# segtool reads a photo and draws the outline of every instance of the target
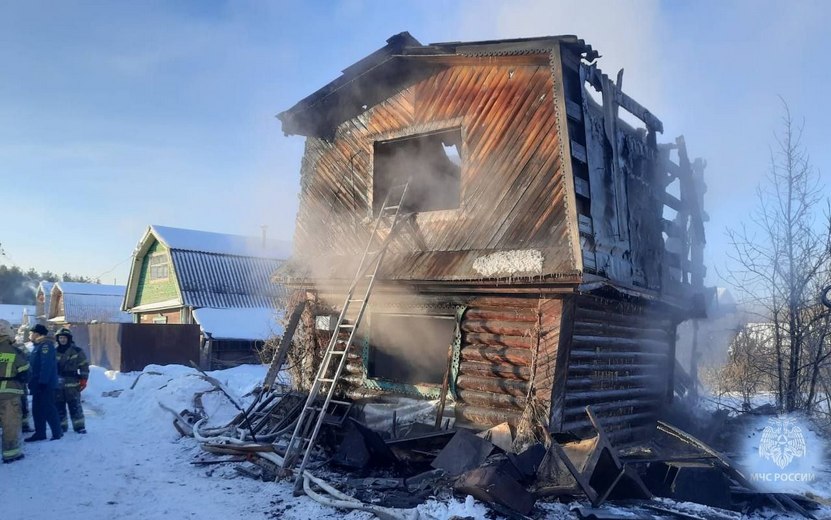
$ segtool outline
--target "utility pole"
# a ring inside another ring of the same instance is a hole
[[[266,246],[267,231],[268,227],[267,225],[261,225],[262,235],[262,247],[265,248]]]

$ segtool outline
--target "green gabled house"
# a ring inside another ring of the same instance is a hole
[[[203,366],[218,367],[256,361],[256,348],[269,337],[282,334],[282,330],[278,324],[280,299],[283,294],[283,287],[270,281],[270,274],[280,266],[289,253],[288,244],[275,240],[151,225],[143,235],[134,252],[123,308],[132,314],[135,324],[198,324],[202,334],[201,357]]]

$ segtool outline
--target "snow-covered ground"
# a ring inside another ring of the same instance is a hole
[[[61,441],[24,444],[25,460],[0,466],[0,520],[79,519],[178,519],[197,518],[201,520],[236,518],[257,519],[341,519],[352,520],[373,518],[369,513],[340,511],[319,504],[304,496],[294,498],[291,483],[256,481],[238,474],[231,464],[195,465],[191,463],[206,455],[194,439],[181,437],[172,425],[172,415],[159,406],[160,402],[175,410],[193,409],[194,394],[213,389],[193,368],[174,366],[148,366],[143,373],[112,373],[93,366],[88,387],[83,394],[88,434],[81,436],[70,431]],[[420,520],[466,517],[478,520],[498,517],[470,497],[459,499],[445,497],[441,500],[431,500],[418,508]],[[237,396],[244,396],[263,380],[266,367],[249,365],[210,373]],[[201,401],[210,418],[207,427],[224,425],[238,412],[220,392],[205,393]],[[538,504],[550,519],[577,519],[565,504]],[[703,506],[684,504],[689,512],[707,511]],[[621,508],[609,507],[615,512],[625,513]]]
[[[198,466],[190,463],[204,454],[194,439],[181,437],[172,426],[172,415],[159,406],[160,401],[174,410],[193,409],[192,399],[195,393],[213,388],[192,368],[173,366],[148,366],[134,388],[129,389],[140,373],[116,374],[93,366],[89,384],[83,394],[88,434],[79,436],[71,431],[58,441],[45,441],[24,444],[25,460],[0,466],[0,520],[77,519],[224,519],[228,518],[335,519],[360,519],[373,517],[367,513],[354,512],[349,514],[321,505],[305,497],[293,497],[291,483],[257,481],[238,475],[229,464]],[[264,379],[265,367],[249,365],[210,373],[238,396],[245,395]],[[459,500],[446,503],[433,502],[422,506],[427,518],[449,518],[455,515],[484,519],[487,509],[481,504]],[[203,396],[205,411],[212,416],[208,426],[225,424],[236,415],[236,409],[217,391]]]

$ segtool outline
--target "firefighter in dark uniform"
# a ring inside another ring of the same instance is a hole
[[[46,426],[49,425],[52,435],[52,440],[60,439],[63,435],[60,426],[60,422],[54,400],[56,390],[58,386],[58,377],[55,346],[48,338],[48,330],[43,324],[38,324],[30,329],[30,337],[34,345],[30,358],[31,372],[29,387],[32,397],[32,412],[35,430],[34,434],[23,440],[27,442],[46,440]]]
[[[73,430],[77,433],[86,434],[83,409],[81,402],[81,393],[86,387],[89,374],[89,364],[87,358],[82,349],[75,344],[70,330],[66,328],[60,328],[55,335],[58,344],[56,348],[59,382],[55,400],[63,432],[68,431],[67,407],[72,421]]]
[[[12,342],[14,335],[10,324],[4,320],[0,320],[0,428],[2,428],[2,463],[8,463],[24,458],[20,445],[21,416],[20,398],[23,394],[23,390],[28,380],[29,364],[26,356],[21,354]]]

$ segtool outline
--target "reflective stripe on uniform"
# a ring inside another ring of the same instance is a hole
[[[17,355],[13,353],[0,353],[0,363],[6,363],[6,370],[4,374],[0,374],[5,377],[11,377],[12,375],[13,364]]]
[[[20,448],[20,447],[10,450],[3,450],[2,454],[2,458],[7,460],[8,459],[13,458],[21,454],[22,452]]]
[[[13,374],[14,362],[17,356],[15,353],[0,353],[0,364],[5,363],[5,372],[0,374],[3,380],[0,380],[0,394],[22,395],[23,391],[19,389],[15,389],[9,388],[9,383],[15,374]]]

